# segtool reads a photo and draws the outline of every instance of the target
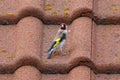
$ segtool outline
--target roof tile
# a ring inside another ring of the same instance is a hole
[[[0,80],[82,80],[119,80],[120,73],[119,69],[120,65],[119,55],[120,49],[119,51],[120,33],[119,27],[120,21],[119,10],[120,6],[119,4],[120,0],[33,0],[0,0],[0,10],[1,8],[0,15]],[[51,59],[47,59],[48,54],[47,51],[52,41],[60,26],[61,22],[67,23],[70,31],[68,34],[66,44],[63,49],[66,54],[63,56],[58,50],[53,54]]]

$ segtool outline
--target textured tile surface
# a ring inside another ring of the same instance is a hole
[[[0,0],[0,80],[120,80],[120,57],[119,53],[120,53],[119,47],[120,41],[120,21],[119,10],[120,6],[119,4],[120,0],[33,0]],[[63,57],[60,52],[56,51],[52,56],[51,59],[47,59],[47,55],[48,55],[47,51],[49,48],[52,41],[60,26],[59,24],[63,22],[67,24],[70,31],[68,34],[66,43],[63,49],[66,54]]]
[[[95,62],[95,63],[98,67],[99,65],[100,71],[108,70],[117,71],[119,72],[119,68],[120,64],[119,61],[120,54],[119,56],[120,49],[119,51],[120,46],[119,43],[120,45],[119,39],[120,41],[120,31],[119,29],[120,25],[98,25],[100,26],[94,25],[93,29],[94,27],[93,36],[94,34],[93,42],[94,40],[93,44],[94,42],[93,46],[94,44],[93,53],[93,57],[92,57]]]
[[[119,0],[115,1],[117,0],[94,0],[94,7],[93,11],[95,14],[94,15],[98,17],[99,20],[98,21],[99,23],[103,23],[106,24],[104,23],[109,24],[111,23],[116,24],[120,23],[120,15],[119,17],[120,13],[120,3],[119,5],[120,1]]]

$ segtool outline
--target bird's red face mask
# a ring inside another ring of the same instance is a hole
[[[61,29],[64,30],[66,30],[66,24],[64,23],[61,24]]]

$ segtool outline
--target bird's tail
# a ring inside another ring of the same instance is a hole
[[[53,53],[55,48],[54,47],[55,43],[56,45],[56,41],[53,41],[48,51],[48,55],[47,59],[50,59],[52,54]]]
[[[48,52],[48,55],[47,59],[50,59],[52,54],[54,51],[54,49],[52,49]]]

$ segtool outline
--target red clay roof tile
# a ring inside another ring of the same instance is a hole
[[[120,0],[62,0],[33,0],[0,0],[0,6],[1,10],[0,13],[0,80],[82,80],[111,80],[116,80],[120,79],[120,74],[119,67],[120,69],[119,52],[120,52],[119,48],[119,44],[120,40],[119,41],[120,34],[119,27],[120,21],[119,10],[120,6],[119,4]],[[60,22],[68,23],[68,29],[72,31],[68,33],[66,45],[64,46],[65,56],[62,56],[61,52],[56,52],[53,54],[51,59],[47,59],[47,55],[48,55],[47,51],[56,33],[60,26]]]

